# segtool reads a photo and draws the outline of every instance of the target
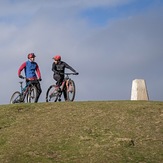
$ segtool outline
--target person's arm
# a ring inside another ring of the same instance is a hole
[[[52,68],[52,70],[56,75],[58,71],[57,72],[55,64],[53,61]]]
[[[38,64],[36,62],[36,70],[38,78],[39,79],[41,79],[41,74]]]
[[[26,62],[25,62],[19,67],[18,71],[18,75],[21,79],[23,76],[21,75],[21,71],[26,67]]]
[[[76,70],[71,67],[71,66],[64,62],[66,68],[71,70],[72,72],[77,73]]]

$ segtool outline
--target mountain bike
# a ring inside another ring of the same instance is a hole
[[[61,98],[62,94],[63,94],[65,102],[66,101],[74,101],[75,97],[76,90],[75,86],[75,82],[68,76],[71,75],[78,75],[75,73],[64,73],[65,76],[63,81],[60,87],[58,89],[56,85],[51,85],[48,89],[46,93],[46,102],[54,102],[61,101]]]
[[[18,91],[14,92],[12,96],[11,95],[10,104],[21,103],[27,102],[28,103],[34,103],[36,98],[37,93],[37,89],[34,84],[37,83],[38,80],[33,80],[26,82],[26,84],[24,88],[23,86],[23,81],[19,82],[20,84],[20,91]]]

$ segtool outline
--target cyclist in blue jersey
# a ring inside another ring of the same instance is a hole
[[[24,62],[19,68],[18,70],[18,74],[19,78],[20,78],[24,79],[24,78],[21,74],[22,70],[24,69],[25,78],[26,78],[26,82],[34,80],[37,82],[33,85],[35,85],[37,89],[37,93],[35,102],[38,102],[38,100],[42,91],[40,84],[39,80],[40,81],[42,80],[41,77],[41,73],[38,65],[35,61],[35,57],[36,57],[34,53],[29,53],[27,57],[28,57],[28,61]]]

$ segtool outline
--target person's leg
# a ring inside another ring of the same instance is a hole
[[[59,88],[61,86],[64,79],[64,76],[63,76],[56,74],[53,76],[54,80],[56,80],[56,86]]]
[[[63,91],[63,93],[65,101],[67,101],[67,91],[66,87]]]
[[[35,84],[37,91],[36,96],[35,103],[37,103],[40,96],[42,92],[41,86],[39,82]]]
[[[56,82],[56,86],[59,87],[60,86],[60,82],[61,78],[60,75],[56,74],[53,76],[53,77]]]

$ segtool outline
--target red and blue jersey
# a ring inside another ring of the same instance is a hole
[[[18,70],[18,76],[22,75],[21,74],[21,72],[24,68],[25,77],[30,80],[35,80],[33,79],[41,78],[41,75],[39,67],[37,63],[36,62],[32,62],[28,60],[29,61],[24,62],[20,67]]]

